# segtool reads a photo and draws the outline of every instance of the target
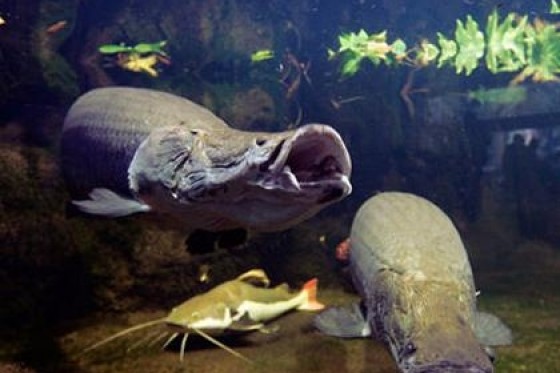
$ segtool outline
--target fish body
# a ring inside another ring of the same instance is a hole
[[[203,294],[194,297],[179,305],[172,310],[164,322],[170,325],[179,326],[186,329],[201,329],[210,334],[221,334],[226,331],[236,331],[256,330],[262,328],[266,322],[272,320],[293,309],[308,310],[321,310],[324,306],[316,301],[316,294],[317,280],[313,279],[306,283],[300,292],[296,293],[292,292],[285,283],[272,288],[267,288],[269,281],[262,270],[252,270],[233,280],[224,283]],[[255,272],[263,274],[261,286],[256,286],[254,282]]]
[[[62,170],[76,206],[86,213],[114,217],[143,212],[152,212],[169,218],[176,226],[186,230],[199,228],[211,231],[245,228],[261,231],[275,231],[287,228],[313,215],[326,206],[347,196],[351,190],[349,179],[351,166],[349,156],[343,141],[334,129],[326,125],[312,124],[293,130],[277,133],[247,132],[234,129],[206,109],[186,99],[166,93],[147,89],[116,87],[96,89],[80,97],[70,109],[65,119],[61,141]]]
[[[497,317],[476,311],[476,293],[471,269],[466,252],[457,231],[448,217],[432,203],[415,195],[395,192],[378,194],[363,204],[356,215],[352,225],[350,240],[350,270],[354,284],[362,299],[362,306],[354,305],[352,309],[342,308],[329,309],[315,318],[315,325],[327,334],[343,337],[371,336],[385,343],[392,354],[401,372],[422,373],[488,373],[494,370],[485,345],[511,344],[511,332]]]
[[[186,340],[190,333],[195,333],[242,359],[249,360],[218,341],[214,337],[228,332],[245,333],[264,329],[265,323],[278,317],[294,309],[313,311],[320,310],[325,307],[316,300],[317,286],[317,280],[313,279],[307,282],[300,291],[295,293],[290,290],[285,283],[272,288],[268,288],[270,281],[262,269],[253,269],[232,280],[219,285],[207,292],[193,297],[173,308],[167,316],[159,319],[149,321],[123,330],[104,339],[85,349],[82,353],[96,349],[116,339],[137,331],[158,325],[166,325],[169,330],[161,334],[161,338],[170,335],[166,345],[180,334],[184,334],[181,345],[181,361],[183,358]]]

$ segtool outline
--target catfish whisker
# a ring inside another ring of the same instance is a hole
[[[96,343],[82,351],[78,356],[80,356],[92,350],[99,348],[99,347],[108,343],[116,339],[126,335],[145,328],[156,325],[161,324],[166,320],[164,319],[157,319],[128,328],[112,335]]]
[[[223,349],[235,356],[251,364],[254,364],[254,362],[240,353],[227,346],[221,342],[199,329],[190,327],[192,328],[191,329],[204,338],[210,342]]]
[[[126,351],[128,353],[132,351],[153,338],[154,336],[159,335],[159,331],[155,329],[155,331],[148,332],[144,337],[140,338],[140,339],[129,346]]]
[[[181,343],[180,352],[180,361],[183,362],[185,349],[186,343],[187,340],[189,335],[188,333],[184,333],[183,336]]]
[[[179,335],[179,332],[175,332],[168,338],[164,344],[161,349],[163,350],[170,344],[173,339]]]
[[[156,337],[151,341],[148,343],[147,347],[149,348],[156,344],[162,339],[166,337],[170,333],[167,331],[163,331],[165,332],[162,332]]]

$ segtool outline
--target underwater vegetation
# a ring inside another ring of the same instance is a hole
[[[557,2],[556,0],[551,0],[550,10],[550,14],[560,14],[560,6]]]
[[[250,58],[252,63],[256,63],[269,60],[273,58],[274,58],[274,51],[269,49],[260,49],[262,50],[258,50],[251,54]]]
[[[106,54],[127,53],[147,54],[154,53],[165,56],[169,55],[162,49],[167,43],[167,41],[161,41],[156,43],[140,43],[133,46],[128,46],[123,43],[117,44],[107,44],[101,45],[98,49],[100,53]]]
[[[167,40],[154,43],[139,43],[133,46],[128,46],[123,43],[117,44],[107,44],[101,45],[97,50],[104,55],[116,55],[116,65],[125,70],[136,72],[145,73],[153,77],[157,77],[159,75],[155,65],[160,62],[169,66],[170,62],[169,56],[162,48],[167,44]]]
[[[469,91],[467,94],[468,98],[481,104],[516,104],[523,101],[527,98],[527,89],[522,86],[515,86],[513,87],[488,89],[480,88],[476,90]]]
[[[494,74],[505,72],[518,72],[517,76],[513,79],[513,83],[519,83],[527,79],[531,79],[536,82],[556,81],[560,72],[560,33],[556,24],[537,19],[530,22],[527,15],[522,16],[516,13],[509,13],[502,20],[496,9],[488,16],[485,28],[481,28],[472,16],[468,15],[465,21],[457,20],[454,37],[449,37],[439,32],[437,43],[424,40],[410,49],[400,37],[390,43],[387,39],[387,30],[370,34],[363,30],[340,35],[338,51],[329,50],[329,59],[339,57],[342,61],[341,70],[342,76],[350,76],[358,71],[363,60],[367,60],[377,66],[382,63],[388,66],[409,65],[420,67],[434,65],[438,68],[454,66],[456,74],[470,75],[479,65],[484,64],[489,71]]]

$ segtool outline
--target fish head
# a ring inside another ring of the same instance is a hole
[[[246,297],[250,297],[250,290],[253,286],[244,282],[246,278],[228,281],[219,285],[205,293],[202,293],[191,298],[179,305],[173,308],[165,319],[167,325],[187,331],[192,330],[203,330],[212,334],[216,335],[226,332],[250,332],[262,328],[263,324],[252,320],[248,318],[247,311],[241,307]],[[243,275],[253,275],[256,271],[250,271]]]
[[[464,333],[455,334],[438,326],[434,329],[428,328],[425,334],[406,341],[398,351],[398,363],[402,372],[415,373],[492,373],[494,370],[491,359],[470,330],[465,328]]]
[[[209,132],[202,130],[174,130],[174,134],[160,136],[158,146],[150,146],[151,151],[156,148],[159,155],[155,171],[151,171],[144,160],[139,168],[163,187],[172,203],[168,205],[179,205],[186,209],[193,209],[204,222],[203,227],[208,230],[222,230],[242,227],[262,231],[275,231],[287,228],[314,215],[323,208],[346,197],[351,191],[350,177],[351,165],[349,154],[339,134],[331,126],[312,124],[293,130],[278,133],[246,132],[226,128]]]
[[[203,294],[203,295],[192,298],[173,308],[168,315],[165,320],[168,325],[185,330],[189,330],[195,328],[210,331],[223,331],[232,325],[232,310],[225,302],[216,302]]]
[[[494,372],[492,361],[485,348],[477,338],[474,331],[475,317],[475,295],[472,283],[448,281],[442,282],[404,276],[386,271],[385,282],[379,282],[381,288],[387,291],[380,291],[366,303],[368,311],[368,319],[376,335],[380,336],[388,346],[401,372],[406,373],[489,373]]]
[[[455,315],[454,317],[444,318],[430,325],[425,325],[417,332],[402,338],[400,342],[390,343],[393,354],[402,372],[413,373],[494,373],[492,361],[486,350],[477,339],[471,327],[461,315]]]

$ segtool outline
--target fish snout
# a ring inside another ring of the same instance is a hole
[[[447,360],[443,360],[429,365],[418,366],[407,371],[410,373],[493,373],[494,371],[492,365],[486,366],[480,365],[476,363],[466,362],[468,363],[459,363]]]
[[[411,369],[405,371],[412,373],[493,373],[494,369],[491,359],[475,337],[465,329],[462,333],[454,333],[450,335],[450,325],[446,328],[442,328],[431,331],[429,339],[425,339],[421,342],[417,341],[417,349],[413,357],[409,362]]]
[[[447,350],[445,354],[438,357],[434,356],[434,358],[426,360],[422,363],[416,360],[416,363],[410,371],[412,373],[493,373],[494,371],[492,362],[489,356],[480,348],[472,349],[464,348],[468,346],[461,346],[461,348],[452,348]]]

